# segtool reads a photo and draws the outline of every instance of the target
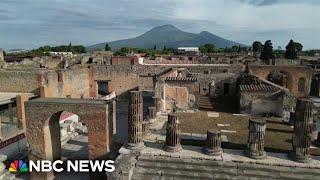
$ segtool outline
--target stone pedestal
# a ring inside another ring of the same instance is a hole
[[[175,114],[169,114],[168,116],[168,120],[166,128],[166,138],[164,148],[165,151],[172,152],[178,152],[182,149],[181,144],[181,135],[180,124],[178,116]]]
[[[208,155],[216,156],[220,156],[222,154],[221,141],[221,132],[216,130],[210,130],[206,132],[208,133],[207,134],[206,145],[203,149],[203,152]]]
[[[313,109],[313,105],[311,101],[307,99],[298,99],[296,107],[295,118],[294,127],[294,131],[292,139],[292,145],[293,149],[292,153],[289,154],[289,158],[290,158],[295,161],[300,162],[308,162],[312,159],[310,157],[311,135],[315,128],[313,121],[314,115]]]
[[[156,118],[156,108],[154,107],[149,107],[148,110],[149,115],[149,119],[153,119]]]
[[[266,158],[266,153],[264,150],[264,141],[266,126],[266,122],[263,120],[254,119],[250,119],[249,122],[249,133],[247,145],[247,149],[245,150],[245,154],[249,157],[255,159],[261,159]]]
[[[143,103],[142,92],[140,91],[131,91],[130,94],[129,106],[128,117],[128,142],[127,147],[130,149],[138,149],[142,147],[143,145],[143,132],[142,128],[143,116]]]

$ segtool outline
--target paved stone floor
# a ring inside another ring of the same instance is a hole
[[[61,157],[63,161],[68,160],[75,160],[88,159],[88,136],[79,134],[81,135],[77,136],[68,141],[65,145],[62,146],[62,157]],[[89,180],[89,174],[83,173],[73,173],[65,172],[57,175],[56,174],[55,180]]]
[[[89,136],[80,134],[74,137],[65,144],[62,147],[62,155],[61,159],[64,161],[69,160],[77,160],[88,159],[88,137]],[[82,173],[63,172],[55,175],[55,180],[89,180],[89,174],[83,173]],[[26,174],[12,179],[17,180],[29,180],[30,178],[29,174]]]

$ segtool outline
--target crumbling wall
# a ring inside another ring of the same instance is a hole
[[[81,98],[81,97],[85,98],[90,97],[89,94],[90,87],[89,84],[89,72],[88,68],[74,68],[72,69],[68,69],[68,70],[61,73],[61,75],[60,82],[58,79],[58,88],[61,88],[61,93],[57,96],[62,97]]]
[[[149,67],[135,66],[119,66],[93,66],[93,79],[96,81],[108,81],[109,92],[115,91],[117,95],[124,93],[132,89],[139,87],[140,90],[154,90],[154,80],[155,74],[163,68],[156,67],[153,69]]]
[[[264,116],[271,116],[282,117],[284,116],[283,109],[283,95],[276,95],[269,93],[252,93],[246,92],[248,93],[241,93],[240,98],[240,113],[241,113]]]
[[[312,78],[313,74],[313,70],[312,69],[308,67],[298,66],[249,66],[250,72],[251,73],[263,79],[267,80],[268,75],[274,71],[276,70],[282,72],[283,72],[289,76],[288,79],[290,80],[288,83],[288,87],[287,87],[294,96],[299,97],[304,97],[308,96],[310,91]],[[304,91],[299,91],[298,84],[300,78],[304,78],[305,80],[305,84]]]
[[[166,102],[165,106],[167,110],[170,110],[174,108],[183,109],[188,109],[189,107],[189,93],[187,88],[185,87],[172,86],[166,85],[165,88],[165,102]]]
[[[12,70],[4,70],[0,71],[0,92],[21,92],[25,93],[32,92],[38,94],[39,94],[39,84],[40,86],[39,72],[30,70],[26,71]]]

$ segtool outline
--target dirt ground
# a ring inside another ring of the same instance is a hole
[[[237,115],[219,112],[219,117],[208,117],[206,111],[200,111],[193,113],[177,113],[180,117],[181,125],[181,129],[183,133],[193,133],[206,134],[208,129],[214,129],[236,131],[236,133],[230,132],[221,133],[227,136],[228,141],[222,144],[223,148],[238,149],[242,149],[246,148],[248,133],[249,116]],[[293,128],[286,123],[271,121],[267,120],[267,126],[265,140],[265,150],[268,152],[280,152],[287,153],[292,150],[292,144],[291,146],[292,138]],[[311,148],[311,155],[320,155],[320,148]],[[184,141],[181,143],[197,145],[201,145],[205,142],[198,142]],[[230,126],[220,127],[216,124],[230,124]]]

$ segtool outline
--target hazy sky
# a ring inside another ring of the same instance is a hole
[[[70,40],[74,44],[90,45],[102,42],[134,37],[143,33],[153,27],[159,25],[172,24],[185,31],[197,33],[205,30],[225,38],[245,44],[251,44],[255,40],[264,41],[271,38],[275,48],[280,45],[283,49],[291,38],[302,43],[305,48],[320,48],[320,0],[0,0],[0,47],[7,49],[18,48],[32,48],[44,45],[52,45],[69,44]]]

